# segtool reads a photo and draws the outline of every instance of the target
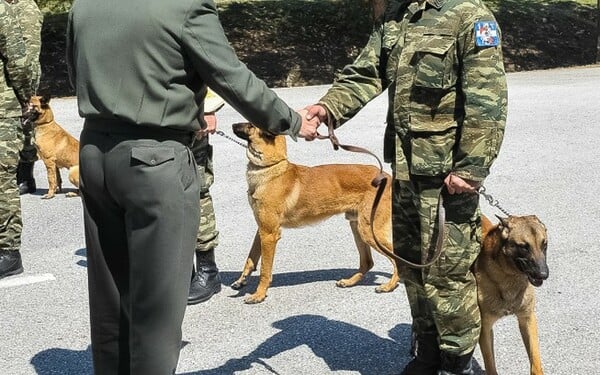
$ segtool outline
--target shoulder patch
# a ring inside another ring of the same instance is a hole
[[[476,46],[482,47],[499,46],[499,41],[498,26],[496,22],[492,21],[483,21],[481,22],[476,22],[474,27],[475,31],[475,42]]]

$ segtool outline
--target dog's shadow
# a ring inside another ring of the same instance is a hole
[[[292,286],[324,281],[331,281],[334,286],[336,281],[343,278],[348,278],[356,272],[357,269],[343,268],[332,269],[301,271],[282,273],[274,273],[270,288],[277,287]],[[391,276],[391,274],[377,271],[369,271],[357,285],[366,286],[377,286],[387,281]],[[258,283],[259,276],[259,272],[255,271],[251,276],[247,278],[248,284],[239,291],[238,295],[232,297],[238,297],[254,291]],[[238,279],[241,274],[241,271],[220,271],[219,273],[223,284],[229,286]],[[379,276],[381,278],[376,281]]]

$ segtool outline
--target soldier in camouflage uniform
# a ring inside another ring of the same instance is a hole
[[[34,0],[6,0],[11,3],[13,12],[17,18],[22,30],[26,48],[31,60],[36,65],[35,70],[35,75],[32,77],[36,90],[38,86],[41,73],[41,67],[39,62],[39,58],[41,49],[41,32],[43,21],[43,16]],[[28,127],[24,127],[24,144],[22,149],[19,153],[19,159],[17,171],[17,182],[20,194],[30,193],[34,193],[36,190],[35,180],[33,174],[34,163],[37,159],[37,151],[32,142],[32,129]]]
[[[476,283],[470,268],[479,252],[481,235],[479,201],[475,190],[487,176],[492,163],[497,156],[503,137],[507,111],[507,89],[500,40],[500,31],[493,15],[480,0],[390,0],[375,26],[367,44],[353,64],[345,67],[325,96],[315,105],[309,107],[309,117],[318,116],[323,122],[332,121],[336,128],[351,118],[364,106],[384,90],[388,89],[389,105],[384,143],[384,156],[393,168],[393,225],[394,249],[397,254],[414,262],[422,262],[431,256],[439,228],[436,224],[439,196],[444,198],[445,217],[443,254],[435,264],[425,269],[411,269],[404,272],[405,286],[410,305],[416,342],[416,355],[401,374],[472,374],[471,359],[480,331],[480,317],[476,295]]]
[[[221,282],[215,260],[214,250],[218,244],[218,237],[219,233],[216,228],[216,221],[213,202],[209,189],[214,181],[213,162],[213,148],[209,141],[209,134],[214,132],[216,128],[216,113],[225,103],[221,97],[209,89],[204,102],[204,129],[199,132],[191,148],[195,158],[200,182],[200,220],[195,249],[196,263],[193,269],[188,300],[188,305],[192,305],[206,301],[221,290]]]
[[[10,5],[6,1],[2,0],[0,6],[0,77],[0,278],[24,272],[20,252],[21,242],[22,223],[19,194],[16,182],[16,173],[19,151],[23,143],[23,136],[20,118],[34,90],[33,83],[33,67],[29,60],[20,27]]]

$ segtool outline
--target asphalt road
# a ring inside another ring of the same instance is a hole
[[[391,294],[375,294],[374,287],[388,279],[391,269],[387,259],[375,254],[375,268],[361,284],[348,290],[335,287],[335,281],[352,273],[359,263],[349,228],[341,216],[312,227],[284,231],[275,261],[273,283],[265,303],[245,306],[242,298],[256,287],[257,277],[253,275],[246,289],[238,293],[227,286],[239,276],[256,228],[246,197],[244,148],[216,134],[212,139],[215,149],[216,182],[212,189],[221,236],[217,254],[224,290],[206,303],[188,308],[183,325],[183,346],[177,374],[280,374],[291,375],[342,374],[384,375],[398,372],[409,359],[410,314],[402,285]],[[597,374],[600,363],[598,339],[600,313],[598,279],[600,245],[598,188],[600,147],[600,66],[584,68],[509,74],[509,118],[502,151],[485,186],[507,211],[516,215],[535,214],[548,226],[550,278],[536,291],[542,361],[546,374]],[[50,201],[40,199],[47,188],[44,165],[39,161],[35,168],[39,192],[21,197],[24,220],[22,252],[25,274],[0,280],[0,374],[10,375],[91,374],[87,297],[86,260],[80,199],[59,195]],[[341,142],[366,147],[380,155],[386,100],[383,96],[369,104],[357,117],[336,132]],[[503,374],[528,374],[528,360],[513,316],[498,322],[495,332],[498,369]],[[375,160],[364,155],[333,150],[327,141],[289,143],[289,157],[294,162],[308,165],[347,162],[375,164]],[[75,99],[54,99],[52,103],[57,121],[77,137],[83,121],[77,115]],[[277,90],[292,107],[302,107],[317,100],[328,87],[322,86]],[[228,106],[219,112],[219,128],[232,136],[230,125],[243,119]],[[490,216],[499,212],[482,203],[484,212]],[[475,357],[480,366],[484,366],[478,350]]]

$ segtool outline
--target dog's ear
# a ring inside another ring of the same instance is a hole
[[[509,235],[509,227],[508,218],[504,218],[497,215],[495,216],[500,220],[499,226],[500,231],[501,229],[501,235],[504,240],[508,239]]]
[[[42,105],[48,105],[51,99],[51,94],[46,92],[40,95],[40,101]]]

